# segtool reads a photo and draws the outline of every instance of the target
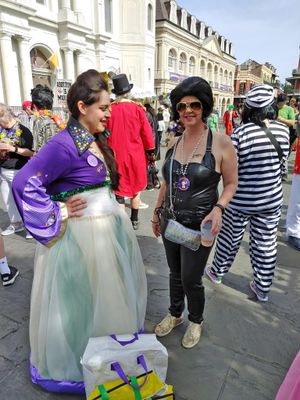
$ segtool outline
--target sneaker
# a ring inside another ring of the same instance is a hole
[[[19,271],[14,267],[13,266],[9,266],[10,270],[10,273],[2,274],[1,273],[1,277],[3,285],[3,286],[7,286],[12,285],[15,281],[18,275],[19,275]]]
[[[203,322],[199,324],[198,323],[190,322],[190,323],[183,337],[182,341],[182,345],[183,347],[188,349],[193,347],[198,344],[199,341],[201,337],[202,330],[202,326]]]
[[[268,293],[264,292],[259,289],[258,288],[254,281],[251,281],[250,284],[250,288],[255,294],[258,300],[263,302],[267,302],[268,300]]]
[[[167,314],[160,323],[157,324],[154,330],[155,334],[159,337],[162,337],[167,335],[177,326],[183,323],[183,316],[177,318],[171,315],[172,314]]]
[[[33,236],[28,232],[27,232],[25,237],[27,240],[32,239],[33,239]]]
[[[145,209],[149,208],[149,205],[145,203],[144,203],[141,201],[140,200],[139,209]]]
[[[139,221],[131,221],[133,229],[136,230],[138,230],[139,226]]]
[[[21,227],[17,228],[13,225],[12,224],[10,225],[3,231],[1,233],[2,236],[7,236],[15,233],[24,231],[24,226],[19,226]]]
[[[208,264],[205,268],[205,270],[206,274],[213,283],[217,284],[221,284],[222,282],[222,278],[221,276],[217,276],[212,273],[211,268]]]

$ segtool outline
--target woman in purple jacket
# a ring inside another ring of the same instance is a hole
[[[31,362],[32,381],[51,391],[82,393],[84,389],[80,361],[90,337],[136,332],[143,327],[146,302],[146,281],[143,262],[134,232],[127,214],[118,204],[112,191],[118,187],[118,173],[112,150],[105,143],[105,131],[111,108],[106,84],[96,70],[89,70],[79,76],[69,91],[67,100],[71,115],[66,129],[54,136],[16,176],[13,185],[15,199],[26,227],[39,243],[36,253],[31,303],[30,328]]]

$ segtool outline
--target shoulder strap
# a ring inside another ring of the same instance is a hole
[[[210,128],[208,128],[207,142],[206,147],[206,152],[211,152],[212,148],[212,144],[213,136]]]
[[[269,128],[264,124],[260,127],[262,128],[273,145],[275,149],[278,154],[279,160],[281,161],[283,156],[283,152],[281,147]]]

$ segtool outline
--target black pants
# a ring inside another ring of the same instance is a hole
[[[170,270],[170,276],[169,280],[170,290],[170,306],[169,310],[171,315],[175,317],[180,317],[184,309],[184,301],[186,295],[189,315],[187,316],[191,322],[200,323],[203,321],[203,314],[205,302],[205,298],[204,287],[202,282],[202,278],[207,261],[212,247],[206,247],[202,246],[196,251],[191,250],[181,245],[171,242],[163,237],[163,241],[165,248],[167,260]]]

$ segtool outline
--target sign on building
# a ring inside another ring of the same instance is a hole
[[[56,100],[57,106],[58,106],[62,107],[66,105],[67,101],[67,94],[72,82],[71,80],[59,79],[58,79],[56,83],[56,90],[55,88]]]

